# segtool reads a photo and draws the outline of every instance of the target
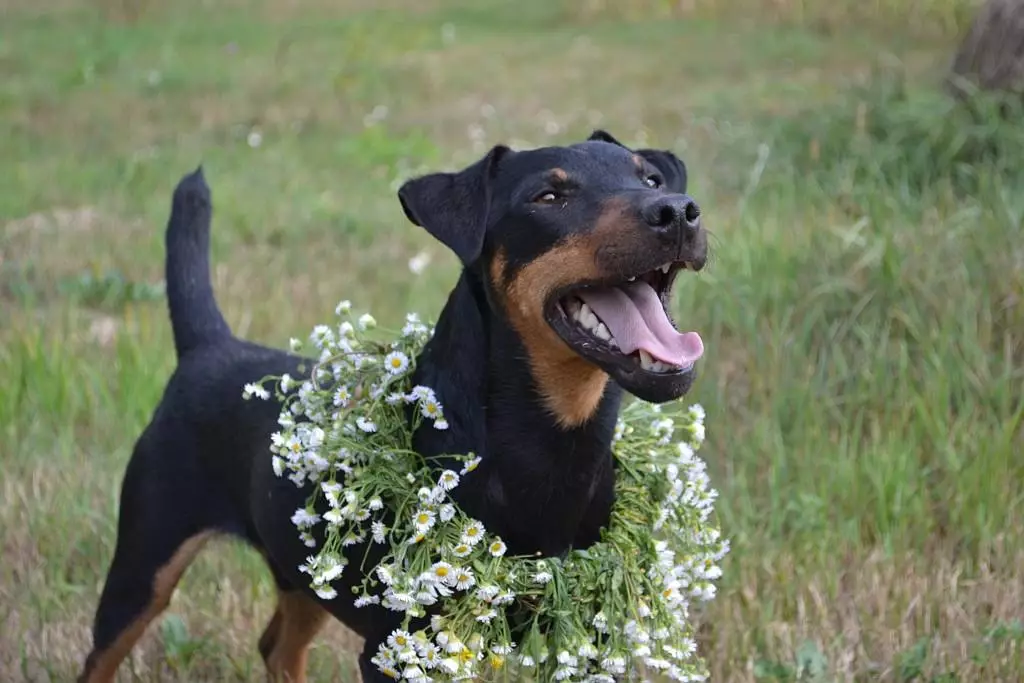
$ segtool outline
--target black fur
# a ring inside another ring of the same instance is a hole
[[[575,427],[558,426],[538,392],[538,383],[527,360],[527,345],[502,308],[503,294],[487,268],[500,251],[508,264],[508,278],[571,235],[584,234],[600,219],[606,199],[618,197],[636,209],[615,246],[608,272],[641,265],[649,269],[684,251],[690,263],[703,264],[705,244],[678,228],[644,221],[644,208],[654,202],[685,204],[686,168],[671,152],[652,150],[638,152],[665,181],[660,189],[645,185],[631,154],[605,132],[580,145],[516,152],[499,146],[466,170],[413,179],[398,194],[406,216],[453,250],[465,266],[437,322],[435,334],[417,362],[415,381],[433,387],[444,405],[449,430],[422,429],[413,436],[416,449],[425,455],[474,451],[483,461],[456,491],[459,505],[503,537],[512,552],[556,555],[597,541],[613,501],[613,472],[610,443],[624,389],[611,381],[590,417]],[[309,375],[309,360],[234,338],[216,305],[209,277],[208,248],[212,207],[201,168],[183,178],[175,191],[166,235],[168,300],[178,362],[152,418],[136,444],[123,481],[117,544],[94,624],[94,644],[80,681],[111,680],[99,669],[118,664],[113,645],[157,601],[153,580],[187,540],[209,530],[248,541],[266,557],[279,589],[314,596],[298,566],[308,554],[289,518],[310,493],[273,474],[267,446],[280,409],[274,401],[242,400],[242,386],[266,375]],[[353,562],[336,586],[339,596],[320,605],[368,640],[359,664],[366,681],[387,680],[368,662],[381,638],[398,625],[397,614],[377,606],[355,609],[348,588],[356,583],[364,548],[353,548]],[[539,205],[535,200],[553,166],[567,171],[574,187],[563,206]],[[260,650],[269,649],[275,637],[265,635]],[[673,384],[674,398],[690,384]]]

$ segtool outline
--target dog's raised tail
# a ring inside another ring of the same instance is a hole
[[[176,352],[179,358],[193,349],[232,337],[232,333],[219,308],[213,293],[210,275],[209,243],[212,208],[210,194],[201,165],[195,171],[183,177],[174,191],[170,216],[165,236],[166,260],[165,271],[166,291]]]

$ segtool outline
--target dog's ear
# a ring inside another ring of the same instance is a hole
[[[398,197],[406,217],[414,224],[424,228],[433,236],[451,249],[466,266],[476,261],[482,250],[491,200],[491,181],[497,164],[510,149],[499,144],[493,148],[480,160],[461,171],[433,173],[406,181],[398,190]]]
[[[601,141],[620,146],[620,147],[627,148],[623,144],[606,131],[601,129],[595,129],[588,138],[588,141]]]
[[[675,154],[668,150],[641,149],[635,151],[661,172],[664,178],[666,189],[674,193],[684,194],[687,190],[688,179],[686,166]]]
[[[634,152],[641,156],[659,170],[664,177],[666,190],[676,193],[685,193],[687,189],[687,171],[685,165],[675,154],[668,150],[640,149]],[[588,140],[593,141],[601,141],[611,143],[627,149],[630,149],[606,131],[598,129],[593,131]]]

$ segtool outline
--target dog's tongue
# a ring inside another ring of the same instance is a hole
[[[700,358],[703,353],[702,338],[695,332],[679,333],[668,318],[656,292],[648,283],[638,279],[625,285],[606,288],[581,290],[578,295],[605,324],[623,352],[627,355],[642,349],[659,361],[682,367],[688,366]]]

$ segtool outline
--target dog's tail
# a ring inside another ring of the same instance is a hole
[[[167,297],[176,351],[179,358],[196,348],[230,338],[232,333],[215,300],[210,277],[209,242],[212,207],[209,190],[200,165],[194,172],[183,177],[174,191],[170,216],[165,237],[166,256],[165,275]]]

